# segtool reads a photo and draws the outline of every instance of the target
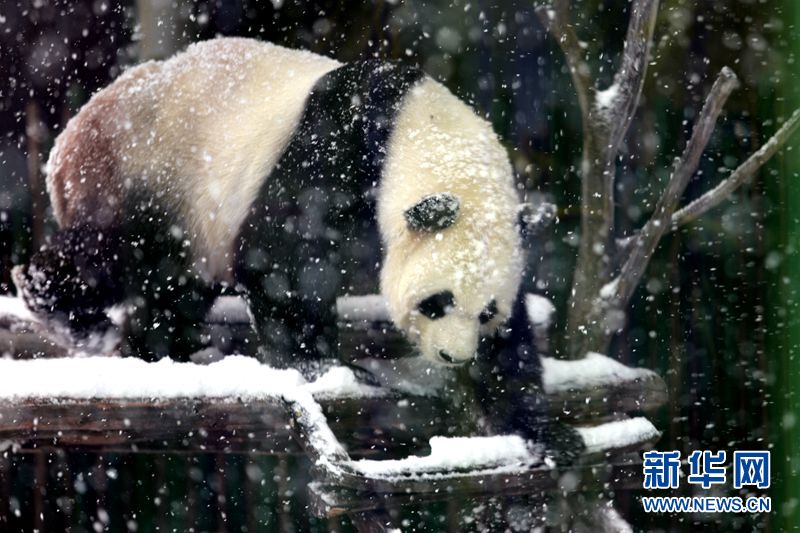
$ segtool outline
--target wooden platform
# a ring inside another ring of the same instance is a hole
[[[235,453],[308,456],[312,462],[315,481],[309,488],[313,512],[330,518],[347,512],[361,531],[380,531],[387,522],[380,509],[411,503],[438,501],[452,497],[487,498],[541,495],[543,503],[549,494],[558,493],[566,481],[572,491],[605,491],[639,487],[641,467],[639,451],[653,445],[660,435],[644,418],[630,419],[653,411],[666,402],[666,385],[655,373],[644,369],[631,369],[613,361],[588,358],[582,362],[544,361],[544,386],[552,419],[580,429],[605,427],[595,434],[612,434],[608,442],[586,442],[586,452],[569,467],[559,467],[534,450],[529,462],[479,465],[466,472],[449,470],[393,476],[370,474],[358,469],[359,459],[388,460],[430,454],[427,444],[432,437],[451,437],[465,434],[451,403],[434,394],[418,394],[400,387],[382,370],[377,375],[387,379],[379,395],[314,398],[309,394],[265,393],[259,397],[218,396],[152,397],[77,396],[4,394],[4,376],[0,374],[0,450],[22,453],[56,449],[80,449],[104,452]],[[382,314],[381,302],[373,297],[340,302],[340,337],[351,360],[373,372],[388,363],[393,370],[412,360],[386,361],[411,356],[412,350]],[[24,359],[67,355],[67,351],[29,322],[0,317],[0,346],[20,358],[14,365],[46,363]],[[208,327],[218,342],[231,344],[247,335],[246,315],[235,300],[226,300],[209,315]],[[613,432],[628,419],[641,430],[614,440]]]

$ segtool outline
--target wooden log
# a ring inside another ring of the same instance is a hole
[[[227,399],[140,400],[136,401],[55,399],[46,401],[39,399],[0,403],[0,447],[4,441],[18,449],[35,449],[43,447],[74,447],[122,451],[135,449],[140,451],[161,449],[292,454],[301,453],[294,441],[281,402],[264,400],[243,402]],[[333,430],[354,456],[385,454],[396,456],[415,448],[433,436],[453,436],[459,434],[460,425],[453,424],[452,410],[448,403],[439,398],[401,397],[393,396],[382,398],[342,399],[320,402]],[[604,403],[600,400],[583,403],[582,397],[593,397],[591,391],[582,391],[567,399],[567,393],[560,394],[566,404],[575,405],[575,410],[565,414],[555,403],[551,404],[551,415],[562,420],[589,420],[595,406],[629,402],[623,394],[615,401],[616,392],[604,388],[610,400]],[[598,415],[592,422],[600,422],[604,417]]]
[[[641,377],[633,380],[597,385],[593,387],[546,391],[549,413],[554,419],[564,421],[585,421],[590,420],[596,422],[616,418],[622,414],[631,413],[649,413],[666,404],[668,397],[667,387],[662,378],[654,373],[643,373]]]
[[[540,495],[543,504],[548,494],[561,490],[565,475],[569,476],[572,489],[578,491],[613,490],[641,489],[641,460],[638,454],[624,453],[619,456],[610,458],[610,462],[587,465],[583,464],[567,471],[558,471],[545,467],[520,474],[497,474],[481,476],[465,476],[459,479],[449,479],[444,481],[428,480],[429,486],[414,480],[376,483],[353,487],[326,484],[323,480],[309,484],[310,511],[319,516],[335,517],[345,513],[366,512],[374,509],[412,504],[418,505],[448,500],[453,497],[483,499],[524,495]]]
[[[289,426],[284,405],[276,400],[268,400],[244,402],[228,399],[197,399],[127,401],[54,399],[50,401],[35,400],[0,403],[0,447],[21,451],[45,448],[78,448],[108,451],[150,451],[161,450],[205,452],[218,451],[277,455],[302,453]],[[440,401],[418,402],[403,402],[394,397],[383,398],[343,399],[320,402],[334,432],[347,446],[352,457],[364,457],[387,453],[402,454],[416,448],[432,436],[449,434],[445,411]]]

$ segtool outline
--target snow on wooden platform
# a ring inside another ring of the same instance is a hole
[[[583,439],[586,446],[585,455],[603,454],[611,450],[619,450],[640,446],[646,443],[657,441],[661,434],[647,418],[641,417],[614,421],[595,426],[581,427],[575,428]]]
[[[559,360],[546,357],[542,358],[543,375],[543,387],[548,400],[549,412],[556,418],[568,420],[586,420],[601,419],[629,413],[649,412],[665,404],[668,398],[668,393],[666,385],[660,376],[649,369],[628,367],[604,355],[590,352],[585,358],[577,360]]]
[[[629,367],[602,354],[590,352],[583,359],[575,360],[562,360],[546,357],[542,358],[543,374],[543,386],[546,393],[553,393],[571,390],[584,390],[597,387],[651,379],[657,375],[649,369]]]
[[[173,399],[178,398],[259,400],[296,394],[300,390],[319,398],[361,398],[385,396],[387,390],[359,383],[351,370],[345,367],[332,367],[315,381],[307,383],[297,370],[272,368],[246,356],[229,356],[220,361],[206,365],[191,363],[181,363],[166,359],[151,364],[136,358],[97,357],[24,360],[0,359],[0,401],[13,401],[19,399],[97,399],[112,400]]]
[[[554,305],[550,299],[540,295],[532,294],[527,294],[525,300],[526,310],[531,323],[536,327],[542,327],[547,328],[551,325],[553,316],[556,310]]]
[[[434,437],[429,440],[431,454],[424,456],[410,456],[402,459],[390,460],[377,460],[365,459],[351,462],[350,466],[358,473],[368,477],[387,479],[414,476],[422,477],[431,476],[439,478],[447,476],[458,476],[479,471],[501,473],[520,472],[532,466],[542,465],[544,459],[541,453],[532,449],[529,443],[520,437],[513,435],[467,437]]]
[[[478,475],[521,474],[535,468],[554,469],[555,464],[547,460],[541,448],[515,435],[456,437],[432,437],[429,442],[431,451],[427,456],[410,456],[402,459],[390,460],[364,459],[350,462],[349,467],[359,474],[377,480],[410,479],[447,479]],[[583,438],[586,448],[584,455],[595,457],[610,452],[618,452],[639,446],[645,447],[659,438],[661,433],[645,418],[638,417],[587,427],[577,427],[578,434]]]
[[[667,398],[666,386],[659,376],[650,370],[630,368],[602,355],[589,353],[583,360],[566,361],[543,357],[543,379],[550,412],[560,419],[582,420],[634,412],[646,412],[664,404]],[[362,366],[372,372],[385,387],[414,396],[437,396],[448,383],[448,373],[430,366],[418,356],[414,357],[414,350],[390,324],[384,299],[378,295],[342,297],[337,301],[342,360]],[[48,358],[76,355],[60,345],[37,326],[18,298],[0,296],[0,352],[19,358]],[[247,307],[242,299],[236,296],[226,296],[218,298],[208,317],[210,327],[231,327],[221,336],[231,338],[250,330]],[[528,295],[527,301],[533,327],[541,329],[548,327],[553,305],[542,296]],[[351,376],[343,370],[328,377],[349,380],[349,387],[359,389]],[[320,398],[329,393],[324,390],[316,390],[315,395]],[[547,347],[545,342],[539,349],[546,353]]]
[[[297,452],[297,442],[312,462],[316,488],[310,488],[314,512],[327,517],[348,509],[370,508],[386,499],[422,498],[434,500],[454,493],[479,497],[558,491],[559,467],[546,456],[542,446],[513,435],[485,437],[446,436],[452,425],[433,409],[431,401],[400,400],[388,390],[359,383],[350,368],[334,367],[310,383],[295,370],[270,368],[249,357],[231,356],[213,364],[178,363],[166,359],[152,364],[133,358],[98,357],[25,360],[0,359],[0,449],[32,449],[57,446],[88,446],[110,451],[150,449],[218,450],[285,454]],[[638,457],[629,452],[649,447],[660,435],[644,417],[576,428],[587,448],[575,466],[586,483],[605,483],[614,489],[638,486]],[[559,374],[585,374],[581,383],[594,383],[602,374],[597,357],[587,362],[571,362],[572,373],[556,365]],[[415,450],[427,439],[431,453],[386,460],[357,457],[384,455],[389,448]],[[323,407],[322,400],[350,398],[356,405],[348,414],[341,404]]]

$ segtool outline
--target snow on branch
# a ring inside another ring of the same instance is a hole
[[[648,57],[658,9],[658,0],[633,0],[630,5],[630,16],[620,65],[615,74],[611,86],[604,90],[592,93],[596,84],[585,57],[585,44],[580,41],[571,25],[569,0],[557,0],[550,6],[546,5],[538,6],[535,10],[542,24],[559,44],[566,59],[579,100],[586,135],[599,128],[608,129],[607,142],[612,161],[616,154],[617,148],[633,119],[644,82]]]
[[[619,240],[619,251],[629,254],[625,264],[630,264],[627,273],[624,266],[617,282],[617,296],[623,304],[630,298],[659,240],[664,234],[698,218],[727,199],[734,191],[748,180],[774,155],[785,145],[790,137],[800,126],[800,109],[797,109],[768,141],[715,187],[680,209],[675,208],[697,166],[696,162],[692,165],[684,165],[680,174],[677,166],[650,219],[638,234]],[[706,113],[710,101],[716,101],[716,105],[720,110],[728,93],[737,87],[735,75],[729,69],[724,68],[712,89],[692,137],[680,162],[684,163],[695,139],[698,127],[704,121],[706,130],[705,143],[695,142],[693,158],[698,159],[708,141],[713,125]]]
[[[733,90],[739,86],[738,79],[731,69],[725,67],[720,72],[711,89],[693,129],[692,134],[680,158],[676,160],[676,164],[664,191],[656,204],[654,212],[637,236],[621,269],[612,299],[613,305],[618,307],[627,303],[638,284],[661,238],[670,226],[672,216],[690,179],[695,172],[725,103]]]
[[[630,0],[629,19],[622,56],[611,85],[603,90],[596,91],[597,82],[591,75],[584,48],[570,25],[569,0],[553,0],[553,5],[536,7],[536,11],[544,26],[560,45],[568,63],[578,95],[583,120],[583,149],[581,167],[581,235],[568,310],[566,331],[567,357],[580,358],[593,351],[606,352],[612,337],[625,323],[626,306],[639,283],[660,240],[665,233],[700,216],[723,201],[737,188],[753,176],[763,164],[783,146],[800,125],[800,110],[796,111],[765,144],[717,186],[681,209],[678,205],[689,180],[695,172],[727,98],[739,83],[731,69],[723,68],[709,93],[683,154],[676,162],[672,175],[651,216],[639,232],[630,237],[618,238],[614,228],[616,163],[621,144],[634,118],[645,77],[658,8],[659,0]]]
[[[796,109],[793,113],[765,144],[716,186],[688,204],[673,213],[666,231],[672,231],[699,218],[707,212],[723,202],[739,187],[752,178],[765,163],[783,147],[800,126],[800,109]],[[618,239],[617,244],[618,251],[622,254],[627,254],[638,238],[639,233]]]

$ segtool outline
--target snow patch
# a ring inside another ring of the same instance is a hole
[[[606,423],[598,426],[588,427],[575,427],[585,442],[587,454],[601,453],[611,449],[617,449],[657,439],[662,434],[643,416]]]
[[[608,108],[612,106],[617,97],[619,93],[619,85],[613,84],[604,90],[596,92],[595,99],[596,103],[599,108]]]
[[[629,367],[602,354],[589,352],[585,358],[577,360],[562,360],[546,357],[542,357],[543,377],[543,387],[546,393],[550,394],[563,391],[574,390],[583,390],[606,385],[618,385],[622,383],[642,379],[650,379],[656,374],[652,371],[647,369]]]
[[[315,399],[354,398],[379,397],[386,395],[386,390],[382,388],[366,385],[358,381],[351,369],[344,367],[333,367],[326,372],[312,383],[307,384],[304,388],[313,395]]]
[[[555,307],[550,299],[536,294],[527,294],[525,298],[526,309],[531,325],[538,326],[548,327],[551,323],[552,316],[555,311]]]
[[[206,320],[211,323],[220,323],[225,324],[242,323],[247,324],[251,322],[248,306],[244,299],[238,296],[220,296],[215,301],[207,315]]]
[[[540,464],[544,461],[540,453],[532,452],[524,439],[515,435],[475,437],[431,437],[430,442],[431,453],[426,456],[412,456],[395,460],[374,460],[364,459],[350,462],[350,466],[359,473],[367,477],[376,478],[387,478],[434,475],[451,477],[460,471],[464,474],[474,474],[476,470],[490,470],[494,473],[508,473],[525,470],[532,465]]]
[[[426,456],[414,456],[393,460],[377,460],[363,459],[349,462],[349,467],[365,477],[388,480],[400,478],[442,479],[477,474],[506,474],[521,473],[533,467],[545,467],[548,463],[541,451],[519,436],[513,435],[483,437],[431,437],[430,442],[431,453]],[[586,454],[597,454],[646,443],[660,437],[660,432],[645,418],[640,417],[606,423],[597,426],[576,428],[586,446]]]
[[[22,299],[18,297],[8,296],[0,296],[0,316],[11,317],[23,321],[33,322],[35,319],[31,312],[30,312]]]
[[[358,383],[351,370],[343,367],[335,367],[312,383],[307,383],[297,370],[271,368],[250,357],[240,356],[229,356],[220,361],[210,364],[180,363],[166,358],[152,364],[136,358],[92,357],[25,360],[0,359],[0,400],[10,401],[22,399],[80,399],[85,400],[97,398],[121,400],[200,398],[257,400],[292,397],[299,392],[318,397],[332,398],[372,397],[384,394],[382,389]]]
[[[339,319],[354,321],[390,321],[389,310],[385,298],[381,295],[366,295],[362,296],[351,296],[343,298],[338,298],[336,306]]]
[[[611,281],[605,284],[600,290],[599,294],[601,298],[607,300],[616,294],[619,282],[619,278],[616,278]]]
[[[390,321],[389,311],[384,297],[378,294],[369,295],[341,297],[337,299],[337,313],[340,319],[356,322],[361,321]],[[207,316],[207,321],[211,323],[238,324],[251,322],[248,305],[242,297],[236,296],[221,296],[216,299]]]

